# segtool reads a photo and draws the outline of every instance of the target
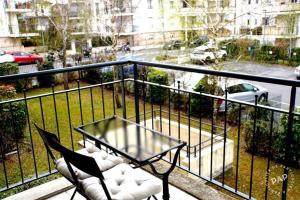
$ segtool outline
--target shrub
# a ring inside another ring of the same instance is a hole
[[[297,64],[295,65],[300,64],[300,48],[293,48],[291,54],[292,52],[291,57],[291,61],[296,63]]]
[[[192,94],[191,97],[191,115],[196,116],[203,116],[212,117],[213,107],[213,103],[212,98],[203,96],[196,95],[197,94]],[[194,90],[198,92],[200,92],[208,94],[214,94],[223,95],[222,92],[221,88],[219,87],[217,83],[218,83],[215,76],[208,76],[206,75],[199,81]]]
[[[244,127],[245,139],[246,147],[247,151],[253,154],[261,155],[263,156],[268,155],[268,153],[270,149],[269,145],[270,125],[271,112],[268,110],[260,108],[257,108],[256,121],[255,134],[255,138],[254,135],[254,129],[255,109],[252,107],[247,109],[247,120]],[[276,132],[276,129],[274,127],[273,132]],[[277,126],[272,126],[275,127]]]
[[[158,55],[157,57],[156,55],[156,60],[159,61],[163,61],[167,60],[176,59],[176,57],[175,56],[163,55]]]
[[[151,99],[153,103],[161,103],[163,104],[166,98],[167,94],[167,90],[158,86],[149,85],[147,89],[147,94],[148,99],[152,98]],[[163,85],[168,85],[168,75],[165,71],[153,69],[148,73],[147,81]]]
[[[112,39],[110,37],[106,37],[98,36],[97,37],[93,37],[92,40],[92,46],[96,47],[103,46],[107,46],[112,45]]]
[[[4,63],[0,64],[0,76],[2,76],[14,74],[18,74],[19,68],[18,69],[18,64],[14,63]],[[29,79],[18,79],[16,80],[11,80],[3,82],[3,84],[9,84],[13,85],[17,92],[21,92],[27,86],[28,82]]]
[[[239,54],[240,49],[238,45],[236,40],[227,40],[220,42],[220,44],[219,45],[221,49],[224,45],[226,48],[227,56],[230,58],[234,58],[238,56]]]
[[[26,126],[26,108],[24,102],[15,102],[10,104],[8,103],[0,104],[0,119],[1,117],[0,124],[0,144],[5,152],[7,152],[13,149],[17,141],[21,139],[23,135],[23,131]],[[0,101],[11,99],[16,97],[16,91],[13,86],[5,85],[4,86],[0,86]]]
[[[38,78],[39,86],[42,87],[48,87],[55,83],[55,80],[54,75],[40,75],[36,78]],[[53,62],[49,61],[46,61],[42,63],[37,64],[39,65],[37,66],[39,71],[48,70],[54,69]]]
[[[229,105],[228,108],[227,115],[227,119],[228,123],[230,123],[234,125],[237,125],[238,124],[239,116],[240,108],[239,104],[236,103],[228,102],[227,106],[228,105]]]
[[[286,142],[288,131],[288,115],[282,115],[280,120],[281,128],[278,133],[274,141],[274,146],[273,144],[274,150],[274,158],[280,161],[284,161],[285,157],[286,149]],[[300,116],[298,116],[300,115],[294,116],[292,135],[292,139],[290,145],[291,165],[299,167],[300,165]]]

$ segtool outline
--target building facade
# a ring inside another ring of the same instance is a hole
[[[37,30],[24,20],[24,16],[29,13],[33,12],[33,1],[27,2],[15,0],[2,0],[0,3],[0,27],[1,31],[0,32],[0,49],[4,50],[9,49],[17,49],[23,46],[21,44],[20,38],[38,36],[39,34],[34,30]]]
[[[72,35],[85,38],[88,46],[92,46],[91,38],[97,36],[114,36],[119,44],[128,43],[132,46],[139,46],[160,45],[173,39],[180,39],[184,41],[190,41],[200,36],[206,35],[221,39],[232,38],[244,38],[260,40],[261,43],[271,43],[273,44],[285,42],[292,47],[300,47],[300,2],[296,0],[122,0],[68,0],[63,2],[68,4],[70,10],[69,15],[69,20],[72,21]],[[0,48],[4,46],[16,46],[20,45],[20,38],[38,36],[37,32],[46,31],[50,23],[48,18],[51,14],[51,10],[57,5],[57,1],[49,0],[5,0],[0,2],[0,18],[1,22],[0,43]],[[72,42],[72,49],[76,48],[76,43],[74,39]]]

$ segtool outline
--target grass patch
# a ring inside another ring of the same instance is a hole
[[[34,122],[43,127],[43,125],[40,101],[42,102],[44,121],[46,129],[53,132],[59,132],[62,144],[72,149],[71,137],[73,138],[75,150],[81,147],[77,143],[83,137],[72,129],[84,123],[89,123],[93,121],[92,102],[94,107],[94,117],[96,121],[104,118],[104,112],[106,117],[113,115],[112,90],[103,90],[104,103],[102,100],[102,94],[100,86],[92,89],[81,90],[82,118],[80,112],[79,95],[77,91],[68,93],[70,110],[70,116],[71,120],[69,123],[68,108],[66,98],[66,94],[59,94],[55,96],[56,104],[58,127],[56,123],[55,109],[52,95],[39,98],[28,100],[31,133],[36,161],[35,163],[32,156],[33,152],[31,148],[29,125],[25,130],[24,140],[20,145],[20,155],[22,171],[24,178],[35,177],[35,164],[37,167],[37,174],[41,175],[46,172],[54,169],[54,165],[50,162],[50,169],[48,166],[48,161],[46,152],[43,144],[37,132],[33,126]],[[241,135],[241,141],[239,167],[238,190],[247,194],[249,191],[249,187],[251,160],[251,154],[246,152],[244,146],[243,135]],[[266,174],[267,164],[267,159],[255,156],[253,180],[253,196],[258,199],[264,199],[265,185],[264,183]],[[5,163],[8,180],[8,184],[13,184],[21,181],[21,172],[17,154],[8,157]],[[234,188],[235,184],[236,171],[237,129],[232,126],[228,137],[233,140],[235,145],[234,152],[234,159],[233,168],[226,173],[224,183]],[[299,199],[300,193],[300,169],[291,169],[289,186],[293,186],[288,190],[288,199]],[[0,193],[0,199],[15,193],[44,182],[45,182],[60,175],[55,175],[21,187],[7,192]],[[128,116],[135,116],[135,110],[134,97],[126,94],[126,111]],[[277,163],[271,162],[271,166],[270,179],[283,175],[283,170],[279,167]],[[273,192],[269,192],[269,199],[279,199],[277,192],[281,192],[282,184],[269,184]],[[51,93],[51,88],[40,88],[34,89],[27,92],[28,97],[40,94]],[[6,187],[3,164],[1,162],[0,167],[0,188]],[[123,113],[122,108],[118,108],[115,113],[121,117]],[[59,85],[55,87],[55,91],[63,90],[63,86]],[[151,105],[146,102],[146,111],[151,111]],[[199,127],[198,121],[192,121],[192,126]],[[142,102],[140,99],[140,112],[142,115],[143,109]],[[176,115],[170,116],[174,122],[178,119]],[[73,88],[77,87],[76,83],[71,83],[69,87]],[[188,120],[182,118],[180,122],[187,124]],[[158,109],[159,105],[154,105],[154,109]],[[93,94],[93,99],[91,99],[91,90]],[[176,114],[175,109],[170,112]],[[209,120],[203,119],[208,124]],[[162,109],[168,110],[167,106]],[[204,128],[210,131],[209,127]],[[22,93],[18,95],[22,98]],[[82,83],[82,86],[88,84]]]
[[[175,59],[178,57],[166,55],[159,55],[154,58],[158,61],[162,61]]]

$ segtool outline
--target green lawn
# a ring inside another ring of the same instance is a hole
[[[36,158],[36,163],[39,175],[48,171],[47,156],[45,149],[41,140],[33,125],[35,123],[42,125],[42,120],[39,99],[28,100],[29,113],[34,151]],[[61,141],[63,144],[71,148],[71,132],[73,137],[75,150],[79,148],[77,141],[81,140],[82,136],[74,130],[70,128],[66,97],[66,94],[58,94],[56,98],[58,124]],[[264,183],[267,163],[265,158],[255,157],[253,183],[253,196],[258,199],[263,199],[265,187]],[[35,174],[34,167],[34,161],[32,158],[32,152],[30,146],[30,136],[28,125],[25,131],[25,137],[21,145],[21,160],[24,177],[31,177]],[[246,193],[249,191],[249,179],[250,173],[251,155],[246,152],[243,146],[242,140],[240,151],[239,174],[239,190]],[[50,131],[57,132],[56,121],[52,96],[41,97],[44,112],[45,128]],[[71,126],[74,127],[81,125],[81,119],[78,92],[69,92],[69,99],[71,122]],[[21,181],[20,177],[20,173],[17,154],[8,157],[5,163],[8,176],[8,182],[11,184]],[[88,123],[93,121],[92,115],[90,89],[82,90],[81,94],[83,123]],[[226,173],[225,179],[225,183],[233,187],[235,183],[236,150],[237,146],[237,130],[233,126],[228,137],[235,141],[235,151],[233,169]],[[292,173],[289,173],[295,178],[288,193],[289,199],[299,199],[300,193],[300,169],[292,169]],[[93,96],[95,120],[103,119],[102,101],[101,94],[101,88],[93,88]],[[113,115],[112,90],[104,90],[105,113],[106,117]],[[134,116],[134,99],[131,95],[126,95],[126,106],[127,116]],[[269,199],[281,199],[277,196],[276,191],[281,191],[281,184],[275,184],[270,186],[273,190],[269,194]],[[39,88],[28,91],[28,96],[52,92],[50,88]],[[282,171],[280,167],[276,168],[273,167],[270,174],[270,178],[275,178],[281,175]],[[0,165],[0,188],[5,187],[5,180],[2,162]],[[122,107],[116,110],[118,115],[122,115]],[[62,86],[56,86],[55,91],[63,90]],[[150,112],[150,105],[146,103],[146,110]],[[143,112],[143,107],[140,103],[140,111]],[[76,83],[69,85],[76,88]],[[272,166],[277,166],[272,161]],[[54,169],[53,164],[50,169]],[[172,120],[176,120],[175,116]],[[177,114],[173,111],[171,112]]]

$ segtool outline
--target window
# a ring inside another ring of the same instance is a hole
[[[256,4],[260,3],[259,2],[259,0],[256,0]]]
[[[255,25],[257,25],[257,21],[258,22],[256,18],[255,20]]]
[[[188,6],[187,2],[185,1],[187,0],[184,0],[182,1],[183,5],[182,3],[183,7],[183,8],[187,8]]]
[[[244,90],[245,91],[254,91],[254,87],[252,85],[245,83],[243,84]]]
[[[250,19],[247,20],[247,25],[250,25]]]
[[[269,17],[265,17],[262,19],[263,25],[267,26],[270,25],[270,18]]]
[[[107,14],[108,14],[108,7],[107,2],[105,2],[104,9],[104,13]]]
[[[173,9],[174,9],[174,1],[170,1],[170,8]]]
[[[148,9],[153,9],[152,0],[147,0],[148,5]]]
[[[99,3],[97,3],[95,4],[96,8],[96,15],[98,16],[100,14],[99,9]]]
[[[251,4],[251,0],[248,0],[248,4],[250,5]]]
[[[237,93],[244,92],[246,91],[243,85],[244,84],[239,84],[235,85],[228,87],[228,93],[231,94]]]

